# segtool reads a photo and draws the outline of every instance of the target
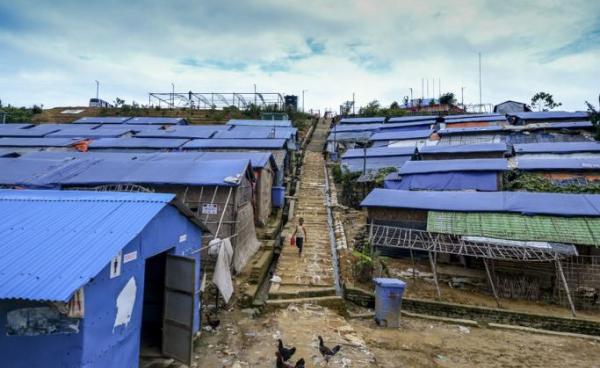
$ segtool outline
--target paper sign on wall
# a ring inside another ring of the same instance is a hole
[[[119,294],[116,300],[116,307],[117,311],[115,319],[113,329],[114,333],[114,328],[120,325],[127,325],[131,319],[135,303],[136,297],[137,286],[135,280],[132,276]]]
[[[218,212],[218,206],[215,204],[203,204],[202,207],[202,214],[211,215],[216,215]]]
[[[180,234],[179,241],[181,243],[182,243],[186,241],[187,239],[187,234],[182,234],[181,236]]]
[[[132,251],[134,252],[131,252],[124,254],[123,259],[123,263],[127,263],[133,261],[137,259],[137,251]]]
[[[117,277],[121,275],[122,259],[122,251],[121,251],[111,260],[110,265],[110,277],[111,279]]]

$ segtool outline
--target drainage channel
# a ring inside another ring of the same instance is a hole
[[[335,283],[336,295],[341,297],[343,295],[341,287],[339,265],[339,261],[337,253],[337,247],[334,229],[334,221],[333,214],[331,206],[331,199],[330,197],[331,193],[329,183],[329,179],[326,164],[323,167],[325,174],[325,184],[324,188],[326,201],[327,211],[327,218],[330,242],[331,246],[331,250],[332,264],[334,276]]]

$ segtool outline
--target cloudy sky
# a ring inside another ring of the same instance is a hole
[[[477,52],[483,55],[483,103],[496,103],[509,99],[527,102],[536,91],[548,91],[569,110],[584,109],[584,100],[597,101],[600,90],[600,0],[478,1],[376,0],[284,1],[278,0],[244,1],[234,0],[84,1],[72,0],[38,1],[20,0],[0,3],[0,97],[4,103],[19,105],[69,106],[84,105],[95,93],[95,79],[101,80],[101,98],[111,101],[116,97],[147,104],[149,91],[170,91],[172,81],[178,91],[251,92],[255,82],[259,91],[301,95],[304,88],[306,108],[337,108],[355,92],[358,105],[376,99],[386,104],[410,94],[411,87],[415,97],[421,97],[421,79],[436,80],[436,96],[440,78],[442,92],[453,91],[460,98],[461,86],[465,87],[465,104],[479,101]]]

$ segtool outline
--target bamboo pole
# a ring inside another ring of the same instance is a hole
[[[571,310],[573,317],[576,317],[576,313],[574,304],[573,303],[567,281],[565,276],[563,270],[560,260],[556,259],[556,262],[559,273],[564,286],[567,297]]]
[[[436,287],[437,295],[438,299],[441,299],[441,293],[438,281],[436,265],[436,263],[432,255],[432,252],[428,252],[430,262],[434,279],[434,282]]]
[[[483,261],[485,268],[493,293],[498,308],[501,308],[501,306],[495,285],[493,280],[491,274],[487,260],[484,257]]]

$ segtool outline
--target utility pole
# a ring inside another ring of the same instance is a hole
[[[478,55],[479,57],[479,112],[482,112],[482,106],[483,108],[482,101],[482,85],[481,74],[482,76],[481,69],[481,53],[480,51]]]
[[[304,114],[305,110],[305,106],[304,102],[305,96],[305,92],[309,91],[307,90],[302,90],[302,111]]]
[[[256,84],[254,84],[254,104],[256,107],[257,103],[257,94],[256,96],[257,91]]]
[[[410,88],[410,106],[412,106],[413,96],[413,88]]]
[[[172,99],[171,107],[173,108],[175,107],[174,103],[175,95],[175,86],[173,82],[171,83],[172,85],[172,92],[171,101]]]
[[[432,78],[432,93],[431,95],[435,101],[435,78]]]
[[[95,80],[96,84],[96,98],[98,101],[99,97],[99,85],[101,83],[97,80]]]
[[[427,79],[426,88],[427,86],[427,98],[429,98],[429,79]]]
[[[464,89],[467,87],[462,86],[461,89],[461,103],[463,110],[464,108]]]
[[[352,99],[353,115],[355,115],[355,94],[353,91]]]
[[[441,96],[441,79],[442,78],[438,77],[438,98],[442,97]]]
[[[424,78],[422,78],[422,90],[421,99],[424,99]]]

